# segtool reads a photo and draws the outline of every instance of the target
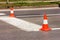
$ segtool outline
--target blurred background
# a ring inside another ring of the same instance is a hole
[[[60,7],[60,0],[0,0],[0,9],[2,9],[6,8],[4,9],[12,7],[17,8],[34,8],[47,7]]]

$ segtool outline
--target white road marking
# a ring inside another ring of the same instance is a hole
[[[39,31],[39,27],[40,28],[42,27],[39,25],[28,22],[21,19],[16,18],[4,17],[0,17],[0,21],[1,20],[8,23],[17,27],[25,31]]]
[[[0,15],[7,15],[4,13],[0,13]]]
[[[34,10],[42,10],[53,9],[59,9],[59,7],[49,7],[47,8],[36,8],[24,9],[15,9],[15,11],[23,11]]]
[[[47,14],[47,16],[55,16],[60,15],[60,13],[56,14]]]
[[[53,30],[60,30],[60,28],[50,28]]]
[[[0,21],[1,20],[8,23],[21,29],[21,30],[28,31],[28,32],[31,31],[39,31],[40,28],[42,28],[42,26],[35,24],[34,24],[30,22],[28,22],[24,20],[16,18],[11,18],[13,17],[9,18],[11,17],[0,17]],[[60,30],[60,28],[50,28],[53,30]]]
[[[14,11],[23,11],[34,10],[41,10],[52,9],[59,9],[59,7],[49,7],[47,8],[33,8],[21,9],[14,9]],[[1,9],[0,11],[11,11],[8,9]]]

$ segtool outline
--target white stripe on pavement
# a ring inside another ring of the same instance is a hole
[[[0,13],[0,15],[7,15],[4,13]]]
[[[47,8],[34,8],[22,9],[15,9],[15,11],[23,11],[34,10],[42,10],[53,9],[59,9],[59,7],[49,7]]]
[[[25,31],[39,31],[39,27],[40,28],[42,27],[39,25],[28,22],[21,19],[16,18],[4,17],[0,17],[0,21],[1,20],[8,23],[17,27]]]
[[[60,28],[52,28],[52,30],[60,30]]]
[[[14,11],[23,11],[34,10],[42,10],[53,9],[59,9],[59,7],[49,7],[47,8],[33,8],[21,9],[14,9]],[[10,11],[10,9],[1,9],[0,11]]]
[[[32,31],[39,31],[39,28],[43,27],[42,26],[35,24],[34,24],[30,22],[28,22],[24,20],[16,18],[4,17],[0,17],[0,21],[1,20],[10,24],[17,27],[18,28],[22,29],[20,30],[29,31],[27,32]],[[60,28],[50,28],[53,30],[60,30]]]

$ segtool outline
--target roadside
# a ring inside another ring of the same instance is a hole
[[[13,7],[17,9],[26,8],[41,8],[54,7],[59,7],[59,4],[60,2],[50,1],[16,1],[12,2],[0,2],[0,9],[7,9],[13,6]]]
[[[20,8],[18,9],[14,8],[14,11],[24,11],[29,10],[27,11],[32,10],[42,10],[53,9],[60,9],[59,7],[47,7],[49,8],[45,7],[47,8]],[[0,9],[0,11],[10,11],[10,9]]]

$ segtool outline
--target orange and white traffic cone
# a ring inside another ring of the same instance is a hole
[[[10,17],[15,17],[14,13],[14,9],[12,8],[10,8],[11,12],[10,10]]]
[[[50,27],[49,29],[48,23],[47,16],[48,15],[44,14],[44,18],[42,28],[38,29],[44,31],[50,31],[51,29]]]

